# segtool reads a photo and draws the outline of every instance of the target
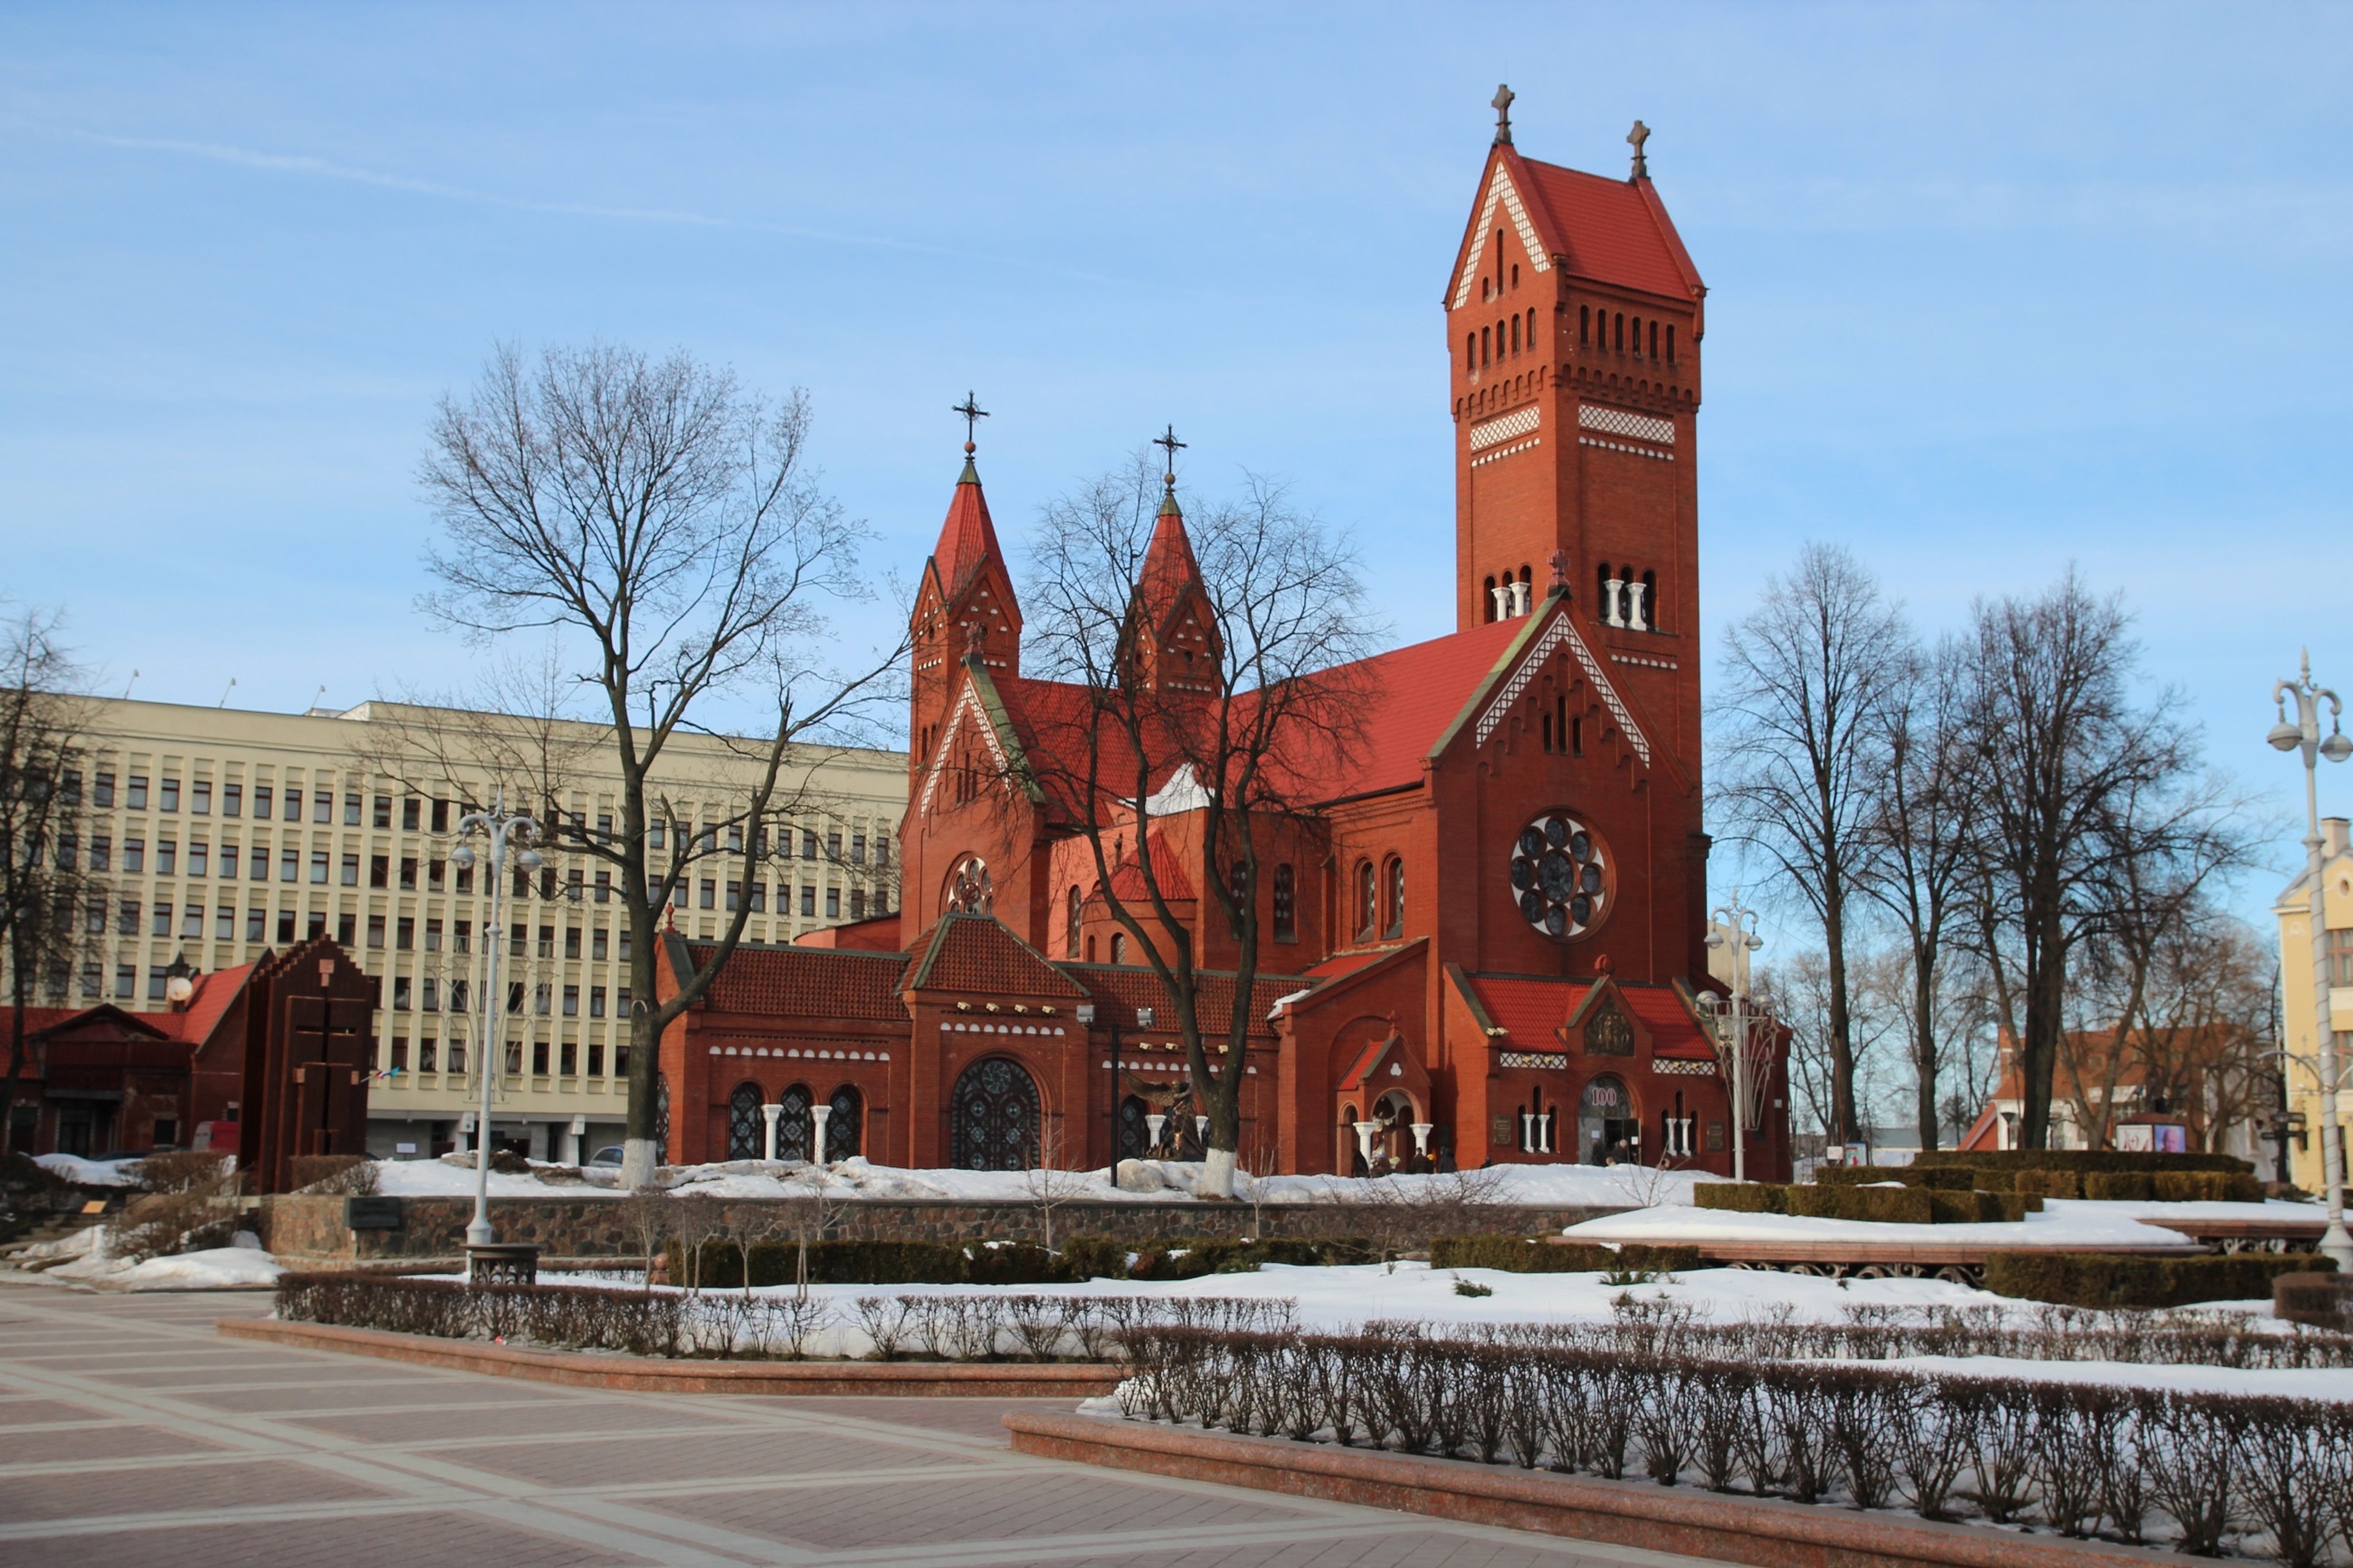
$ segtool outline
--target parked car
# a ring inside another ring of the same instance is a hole
[[[596,1150],[589,1162],[590,1165],[617,1167],[624,1163],[624,1148],[620,1145],[608,1145]]]

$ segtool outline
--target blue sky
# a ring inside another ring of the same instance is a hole
[[[981,459],[1000,528],[1018,536],[1044,499],[1174,420],[1196,485],[1267,471],[1363,541],[1375,599],[1401,638],[1446,630],[1452,512],[1440,290],[1487,143],[1494,83],[1508,79],[1528,156],[1615,173],[1632,119],[1649,121],[1653,175],[1712,290],[1700,442],[1706,621],[1720,628],[1809,536],[1849,542],[1932,629],[1957,623],[1975,595],[2035,590],[2073,562],[2138,610],[2151,678],[2184,689],[2220,765],[2300,816],[2293,767],[2261,746],[2270,683],[2309,641],[2318,672],[2353,688],[2345,563],[2353,237],[2353,10],[2315,6],[74,6],[16,3],[0,27],[0,593],[63,606],[108,689],[174,700],[288,709],[459,683],[471,656],[414,613],[428,524],[412,478],[434,400],[471,379],[494,340],[684,345],[765,388],[808,387],[829,487],[881,535],[876,570],[911,576],[938,527],[963,431],[946,408],[971,386],[989,409]],[[2324,804],[2353,809],[2353,770]]]

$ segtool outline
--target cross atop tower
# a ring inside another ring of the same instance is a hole
[[[1175,437],[1172,422],[1161,437],[1153,438],[1151,444],[1161,447],[1166,454],[1166,471],[1165,475],[1165,481],[1168,489],[1173,493],[1175,477],[1173,470],[1176,452],[1188,445]]]
[[[964,416],[967,424],[967,441],[964,447],[968,457],[976,450],[974,437],[977,420],[988,416],[988,412],[978,407],[975,395],[969,391],[964,404],[952,406],[952,412]]]
[[[1633,124],[1626,140],[1634,148],[1630,179],[1642,179],[1648,177],[1645,145],[1651,132],[1645,123],[1638,119]]]
[[[1496,110],[1498,118],[1494,140],[1495,145],[1510,145],[1514,142],[1509,118],[1509,109],[1516,95],[1505,85],[1500,83],[1496,94],[1490,105]]]

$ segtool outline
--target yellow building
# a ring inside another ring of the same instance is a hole
[[[2281,993],[2288,1099],[2292,1180],[2307,1192],[2320,1192],[2324,1183],[2312,948],[2309,921],[2310,873],[2307,868],[2285,888],[2274,907],[2280,931]],[[2353,1065],[2353,843],[2348,843],[2348,818],[2322,818],[2324,910],[2330,1006],[2340,1074],[2338,1110],[2341,1127],[2353,1108],[2342,1083],[2348,1065]]]
[[[67,995],[44,1000],[164,1010],[169,967],[179,958],[203,972],[231,968],[321,931],[333,935],[381,983],[369,1142],[378,1155],[423,1156],[464,1142],[480,1093],[468,1000],[477,997],[490,917],[487,882],[446,865],[458,819],[503,784],[510,810],[531,810],[552,794],[577,826],[610,830],[619,777],[604,729],[382,703],[292,715],[101,699],[91,703],[79,779],[86,815],[72,849],[107,886],[102,932],[96,911]],[[897,907],[894,834],[906,800],[906,757],[898,752],[809,748],[797,753],[776,791],[776,833],[746,840],[740,825],[758,760],[715,739],[681,734],[670,744],[649,800],[650,870],[688,834],[706,834],[723,854],[699,863],[670,911],[680,930],[712,937],[739,899],[752,904],[744,939],[778,943]],[[611,877],[590,857],[550,851],[542,875],[505,904],[503,1058],[494,1135],[539,1157],[577,1160],[620,1138],[625,1115],[628,938]]]

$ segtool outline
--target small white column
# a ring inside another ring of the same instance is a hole
[[[1429,1135],[1434,1127],[1434,1122],[1418,1121],[1409,1124],[1415,1142],[1415,1149],[1417,1155],[1426,1156],[1428,1152],[1427,1142]]]
[[[1620,580],[1613,578],[1604,578],[1602,584],[1602,607],[1605,625],[1614,627],[1622,627],[1626,624],[1621,613],[1620,589],[1622,585]]]
[[[1651,630],[1645,600],[1649,585],[1630,577],[1624,582],[1629,602],[1628,623],[1632,629]]]
[[[1359,1141],[1359,1151],[1368,1171],[1374,1158],[1372,1144],[1373,1138],[1382,1126],[1377,1121],[1359,1121],[1352,1124]]]
[[[813,1124],[813,1142],[809,1158],[813,1163],[824,1164],[828,1163],[826,1158],[826,1144],[827,1130],[831,1111],[830,1104],[820,1103],[812,1105],[810,1112]]]
[[[783,1107],[779,1103],[762,1104],[761,1110],[765,1123],[764,1160],[772,1163],[776,1158],[776,1150],[778,1124]]]
[[[1155,1149],[1160,1145],[1162,1131],[1167,1120],[1164,1113],[1152,1113],[1145,1116],[1150,1140],[1149,1147]]]
[[[1497,584],[1490,590],[1493,602],[1494,616],[1499,620],[1511,618],[1511,592],[1509,584]]]
[[[1531,606],[1531,584],[1515,580],[1509,585],[1514,616],[1523,616],[1528,614]]]

